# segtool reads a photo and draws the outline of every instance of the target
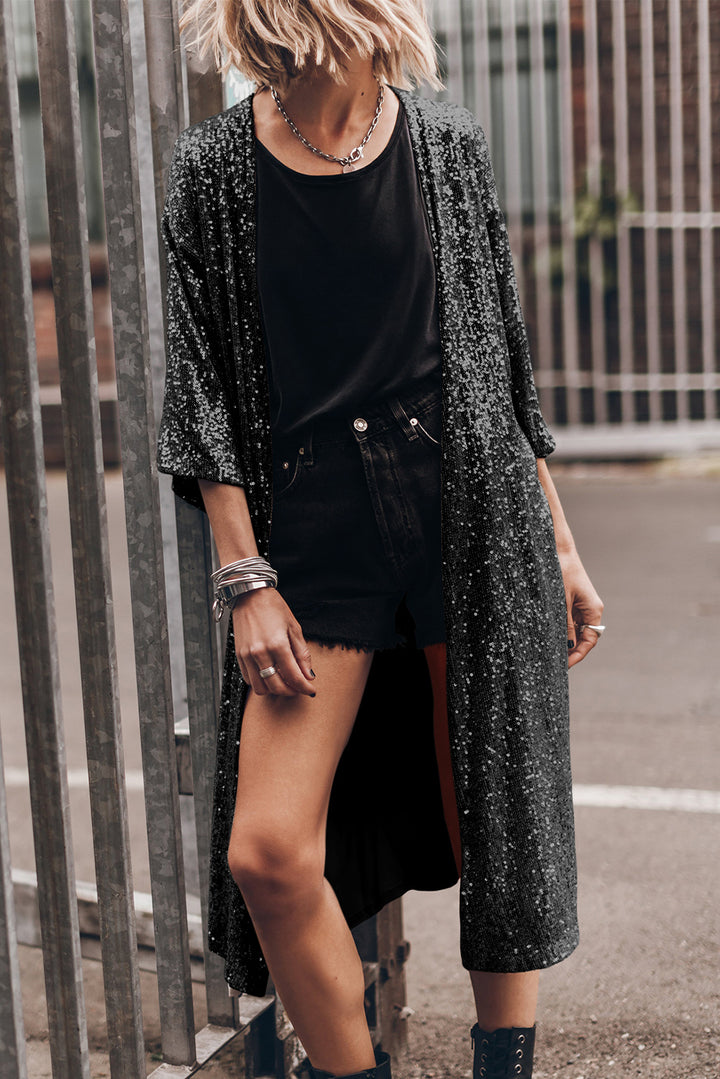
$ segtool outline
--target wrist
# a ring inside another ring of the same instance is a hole
[[[575,556],[578,554],[572,535],[569,532],[565,533],[556,534],[556,546],[558,553],[566,557]]]
[[[277,572],[263,556],[254,556],[228,563],[210,575],[214,585],[214,594],[213,613],[218,622],[227,608],[231,608],[238,597],[248,592],[277,586]]]

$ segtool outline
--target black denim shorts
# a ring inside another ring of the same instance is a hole
[[[418,647],[445,641],[441,570],[441,527],[440,482],[442,407],[438,379],[416,384],[411,392],[389,396],[345,416],[321,418],[291,438],[273,438],[273,500],[269,560],[278,573],[278,589],[300,623],[306,639],[363,651],[413,644]]]

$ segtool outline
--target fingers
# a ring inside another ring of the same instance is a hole
[[[300,624],[296,622],[288,627],[288,632],[290,641],[296,660],[301,672],[306,679],[314,680],[315,676],[311,666],[311,655],[309,647],[304,637]]]
[[[567,622],[567,642],[568,650],[571,650],[575,648],[576,640],[576,634],[574,622],[572,621],[572,617],[569,613]],[[572,610],[570,601],[566,593],[566,608],[568,612]]]
[[[575,645],[569,653],[568,658],[568,668],[581,661],[596,644],[599,636],[595,631],[583,629],[582,633],[578,637]]]
[[[587,625],[579,625],[577,628],[577,638],[573,646],[570,645],[571,635],[575,636],[575,624],[568,631],[568,646],[569,650],[568,659],[568,668],[579,662],[595,647],[600,637],[598,633]]]
[[[310,676],[306,677],[297,660],[287,630],[284,636],[272,639],[266,643],[256,643],[249,646],[246,653],[241,653],[251,679],[250,683],[256,692],[290,696],[300,693],[313,697],[317,694],[312,686]],[[264,678],[258,672],[268,667],[275,667],[275,673]],[[307,653],[306,662],[309,672],[309,651],[305,643]]]

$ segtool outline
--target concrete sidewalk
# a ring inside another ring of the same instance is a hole
[[[670,795],[670,809],[607,804],[633,800],[618,787],[720,791],[720,460],[716,457],[631,465],[549,465],[586,570],[604,601],[607,631],[597,648],[571,672],[573,776],[583,804],[576,804],[581,942],[571,957],[541,975],[535,1074],[537,1079],[654,1076],[658,1079],[712,1079],[720,1076],[720,986],[717,975],[720,812],[692,812],[684,795]],[[469,978],[459,961],[458,886],[440,893],[409,893],[405,899],[406,935],[412,946],[408,964],[409,1054],[393,1063],[396,1079],[470,1079],[472,1060],[469,1030],[474,1018]],[[68,762],[71,769],[85,767],[64,476],[50,473],[48,480]],[[107,477],[126,765],[129,770],[141,768],[123,532],[122,484],[117,473]],[[0,598],[9,614],[0,627],[1,720],[6,771],[26,767],[4,497],[2,502]],[[36,949],[20,949],[30,1072],[34,1079],[50,1077],[41,953]],[[101,966],[84,962],[94,1076],[107,1075]],[[8,787],[13,865],[34,868],[27,791],[18,779]],[[78,879],[93,880],[87,789],[71,787],[71,807]],[[128,792],[136,889],[149,891],[142,793]],[[149,1072],[160,1041],[153,976],[142,974]],[[243,1074],[233,1044],[201,1074],[229,1077]],[[196,986],[196,1025],[205,1023],[202,986]]]

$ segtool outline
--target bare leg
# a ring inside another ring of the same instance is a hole
[[[535,1021],[540,971],[535,971],[512,973],[497,973],[477,971],[469,971],[474,995],[479,1026],[485,1031],[491,1032],[498,1028],[521,1027],[532,1027]]]
[[[522,973],[499,973],[476,971],[469,971],[475,1000],[478,1022],[481,1028],[489,1032],[501,1027],[531,1027],[535,1021],[540,972],[536,970]],[[461,850],[458,816],[451,765],[447,718],[446,683],[446,645],[442,643],[425,647],[433,687],[435,740],[445,815],[458,869],[461,865]]]
[[[250,694],[246,703],[240,736],[238,787],[228,855],[229,866],[246,902],[276,990],[313,1066],[341,1075],[376,1066],[375,1053],[365,1014],[363,965],[334,891],[324,875],[326,822],[330,793],[338,761],[350,736],[372,661],[372,654],[324,646],[310,639],[317,697]]]

